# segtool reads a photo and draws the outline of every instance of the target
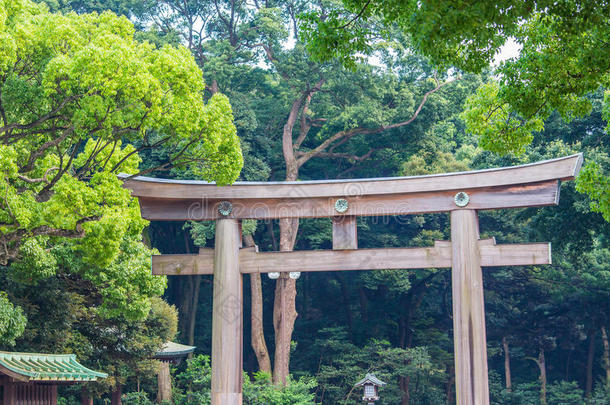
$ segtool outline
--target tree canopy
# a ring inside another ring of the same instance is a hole
[[[133,175],[152,170],[174,170],[186,164],[197,177],[223,184],[233,182],[244,164],[228,98],[219,93],[205,101],[203,95],[204,83],[201,71],[187,49],[168,45],[160,47],[134,39],[135,26],[128,20],[109,12],[100,14],[50,13],[45,6],[25,0],[0,3],[0,6],[0,264],[10,266],[12,278],[31,284],[59,273],[78,274],[99,287],[106,316],[145,317],[149,309],[148,298],[163,293],[165,280],[148,275],[148,261],[151,251],[140,242],[142,230],[148,223],[141,219],[138,205],[116,176],[121,172]],[[141,171],[139,152],[157,150],[162,145],[166,156],[155,167]],[[20,326],[23,320],[19,311],[1,312],[10,318]],[[21,330],[15,325],[11,333]]]
[[[608,167],[608,105],[604,86],[587,90],[569,103],[591,114],[564,114],[557,106],[528,117],[509,102],[508,76],[486,67],[505,37],[514,39],[527,25],[510,25],[511,17],[535,23],[534,15],[562,11],[550,3],[531,3],[531,13],[522,2],[503,3],[461,2],[433,2],[371,2],[358,17],[365,3],[315,2],[296,0],[169,0],[146,2],[127,0],[45,0],[51,10],[64,12],[56,21],[73,18],[118,20],[132,29],[135,47],[145,41],[153,54],[177,48],[189,67],[194,60],[205,77],[198,91],[204,109],[224,93],[232,106],[232,119],[243,150],[242,180],[267,181],[404,176],[479,169],[523,164],[583,151],[587,165],[577,183],[562,183],[559,206],[479,212],[481,238],[495,238],[498,243],[553,242],[553,265],[484,269],[491,404],[607,404],[610,397],[609,223],[602,218]],[[82,223],[83,238],[49,235],[27,236],[0,274],[0,285],[9,301],[0,298],[0,314],[23,313],[0,326],[19,331],[0,340],[3,350],[14,341],[19,350],[75,352],[86,365],[111,373],[106,383],[86,387],[96,398],[124,383],[124,404],[148,404],[156,389],[155,362],[147,359],[164,338],[197,346],[197,355],[210,353],[213,285],[211,276],[151,277],[149,258],[156,248],[160,253],[196,253],[200,246],[214,246],[214,223],[144,222],[114,177],[116,172],[146,172],[156,177],[202,179],[202,166],[174,158],[180,151],[172,139],[156,144],[173,135],[171,127],[151,125],[143,134],[129,130],[91,160],[89,174],[80,175],[79,168],[114,135],[99,142],[95,135],[65,148],[64,165],[75,152],[65,185],[59,179],[52,187],[62,198],[62,215],[73,222],[70,204],[103,217]],[[255,274],[245,277],[251,288],[244,288],[244,399],[245,403],[320,404],[360,404],[361,394],[352,385],[370,371],[385,381],[378,404],[448,404],[455,398],[450,270],[442,269],[349,272],[304,273],[292,285]],[[358,243],[361,248],[425,246],[450,238],[449,216],[432,214],[397,217],[358,217]],[[289,248],[304,250],[332,248],[332,221],[325,218],[244,223],[244,246],[257,245],[261,252]],[[203,355],[175,369],[175,404],[209,404],[210,363]],[[426,54],[404,24],[411,24],[405,13],[423,13],[416,22],[435,39],[472,29],[476,47],[455,39],[472,56],[463,60],[448,47],[438,58]],[[322,61],[310,47],[317,20],[343,19],[331,33],[344,35],[351,52],[343,52],[339,43],[331,49],[340,58]],[[41,165],[39,171],[13,175],[9,180],[16,193],[42,191],[47,166]],[[568,1],[567,10],[598,21],[598,28],[583,22],[591,34],[605,30],[599,3],[576,6]],[[274,311],[291,317],[293,329],[278,339]],[[538,55],[542,68],[561,68],[551,51]],[[79,393],[63,390],[60,394],[66,402],[79,401]],[[392,21],[373,10],[396,6]],[[107,15],[107,8],[134,21],[133,28],[124,19]],[[352,53],[368,46],[375,59]],[[157,297],[161,295],[179,311],[176,337],[176,311]],[[109,170],[134,150],[119,170]],[[29,184],[18,176],[44,180]],[[528,72],[527,80],[546,80]],[[278,296],[292,305],[278,306]],[[541,39],[541,53],[548,41]]]
[[[410,1],[344,0],[341,4],[330,2],[319,11],[304,13],[305,34],[309,51],[316,60],[340,59],[346,67],[353,67],[362,54],[370,55],[382,47],[395,48],[394,34],[397,29],[407,34],[411,48],[441,69],[478,73],[490,68],[503,46],[512,40],[520,49],[519,55],[504,61],[494,68],[495,80],[482,86],[466,106],[465,121],[469,131],[480,137],[481,147],[499,153],[523,153],[532,140],[532,133],[543,130],[544,122],[553,112],[557,112],[567,121],[590,114],[592,106],[586,95],[602,87],[607,88],[610,84],[610,42],[610,6],[609,2],[551,1],[449,1]],[[586,166],[578,190],[589,193],[594,200],[593,207],[610,219],[610,188],[604,179],[610,172],[605,161]],[[610,96],[606,94],[606,120]]]

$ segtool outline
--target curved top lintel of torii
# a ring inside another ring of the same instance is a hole
[[[328,217],[346,215],[364,216],[391,215],[449,211],[455,209],[454,198],[456,192],[463,191],[469,194],[470,200],[467,209],[489,209],[552,205],[558,203],[559,192],[557,185],[559,181],[575,179],[582,164],[582,153],[568,156],[524,165],[472,171],[408,177],[284,182],[237,182],[227,186],[218,186],[214,183],[189,180],[175,180],[119,175],[124,181],[124,186],[132,191],[132,195],[139,198],[143,217],[154,220],[209,220],[223,217],[218,212],[218,204],[223,201],[231,202],[233,207],[230,217],[264,219],[287,217]],[[335,205],[337,199],[347,199],[349,209],[337,212]]]

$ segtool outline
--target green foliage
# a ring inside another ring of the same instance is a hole
[[[20,249],[21,260],[12,262],[9,270],[13,278],[18,281],[30,284],[35,283],[39,280],[47,278],[55,275],[57,266],[57,261],[54,255],[48,253],[45,248],[48,242],[49,237],[39,236],[25,241],[22,245]]]
[[[314,405],[314,395],[310,392],[316,385],[316,381],[310,378],[302,378],[298,380],[289,379],[288,383],[285,387],[273,385],[269,375],[260,372],[254,374],[253,379],[244,373],[243,396],[244,405]],[[173,395],[174,402],[178,405],[205,405],[210,404],[211,374],[210,360],[208,356],[199,355],[187,360],[186,370],[176,376],[176,382]]]
[[[496,55],[511,38],[521,47],[519,56],[502,62],[495,71],[500,83],[485,85],[469,102],[465,119],[470,130],[480,137],[482,148],[501,153],[521,153],[533,139],[531,133],[542,129],[543,121],[555,110],[567,121],[590,114],[592,106],[586,95],[610,84],[610,63],[605,56],[610,51],[607,39],[610,35],[610,8],[606,2],[583,5],[578,1],[494,1],[471,0],[457,6],[454,1],[342,0],[343,7],[334,3],[329,4],[330,11],[310,11],[303,16],[306,42],[312,57],[318,61],[336,58],[346,66],[353,67],[360,53],[370,54],[378,48],[373,43],[383,42],[392,48],[390,32],[397,26],[409,39],[409,44],[420,54],[430,59],[433,65],[443,69],[455,67],[466,72],[481,72],[490,66]]]
[[[122,239],[139,231],[145,223],[139,217],[139,208],[117,177],[118,172],[137,174],[140,160],[137,152],[163,146],[168,158],[160,165],[166,168],[188,165],[190,170],[199,177],[225,184],[234,181],[242,167],[242,158],[228,98],[219,93],[204,102],[202,74],[188,50],[182,47],[164,46],[158,49],[149,43],[135,41],[132,22],[108,12],[97,14],[52,13],[28,0],[0,4],[0,35],[3,39],[0,49],[0,155],[2,163],[0,169],[0,237],[5,247],[0,255],[1,263],[29,258],[38,262],[22,278],[32,280],[51,275],[53,264],[45,253],[55,240],[63,238],[82,238],[79,247],[90,264],[105,266],[117,257]]]
[[[22,308],[14,306],[8,299],[4,291],[0,291],[0,344],[14,346],[17,338],[23,334],[27,321],[27,319],[23,312]]]
[[[610,90],[606,90],[604,97],[604,101],[602,114],[604,119],[605,119],[608,124],[606,128],[606,132],[610,134]]]
[[[607,170],[604,170],[600,164],[596,162],[591,162],[583,167],[579,175],[577,182],[577,191],[588,194],[592,200],[590,206],[593,211],[601,213],[606,220],[610,222],[610,176]],[[609,161],[606,155],[605,164]]]
[[[317,382],[313,378],[303,377],[297,380],[289,378],[286,386],[276,386],[272,384],[271,376],[262,372],[254,373],[254,377],[251,381],[247,376],[244,380],[244,404],[255,405],[314,405],[314,395],[311,391],[317,386]]]
[[[176,376],[175,383],[173,387],[173,398],[175,405],[206,405],[211,403],[210,391],[211,389],[211,369],[209,356],[197,355],[192,358],[187,360],[187,365],[186,370],[180,373]]]
[[[583,390],[581,390],[576,382],[557,381],[547,387],[548,403],[551,404],[583,404],[587,403],[583,399]]]
[[[152,359],[154,355],[162,346],[166,342],[175,339],[177,324],[177,310],[165,302],[160,298],[156,297],[151,299],[151,304],[145,318],[136,320],[123,317],[118,317],[108,320],[97,316],[96,311],[86,311],[73,327],[78,333],[70,332],[74,352],[79,355],[79,359],[92,363],[109,374],[108,378],[89,385],[88,389],[96,395],[112,390],[119,383],[124,385],[128,378],[136,378],[140,380],[155,379],[158,369],[158,361]]]
[[[521,154],[525,152],[525,148],[530,145],[533,139],[532,132],[541,131],[544,127],[543,120],[536,116],[530,119],[522,118],[512,109],[510,105],[499,96],[500,89],[497,83],[491,82],[480,87],[475,95],[470,96],[465,105],[465,110],[462,116],[468,130],[479,138],[479,145],[484,149],[500,154],[512,153]]]
[[[324,399],[324,403],[349,404],[361,404],[361,392],[354,389],[354,384],[367,373],[373,373],[388,385],[380,389],[380,404],[393,404],[400,403],[402,396],[398,383],[401,378],[409,378],[414,384],[414,388],[411,393],[411,399],[416,403],[439,404],[445,403],[442,392],[434,388],[433,382],[443,381],[444,377],[444,370],[438,368],[426,347],[417,347],[404,349],[393,347],[386,341],[373,340],[363,347],[358,347],[345,340],[345,333],[337,328],[330,328],[321,331],[321,338],[316,342],[316,346],[323,345],[324,349],[319,371],[316,377],[319,383],[318,395]]]
[[[242,141],[245,166],[240,178],[253,181],[284,180],[285,170],[281,138],[290,108],[323,80],[320,91],[314,91],[294,123],[293,143],[306,128],[311,130],[296,153],[299,158],[341,131],[383,129],[372,133],[356,132],[300,167],[298,180],[416,175],[521,164],[583,151],[587,159],[584,174],[593,160],[599,167],[594,175],[580,178],[591,194],[577,194],[573,182],[563,182],[558,207],[479,212],[481,237],[495,237],[498,243],[553,242],[553,265],[490,268],[484,274],[487,329],[492,404],[540,404],[539,369],[529,358],[546,348],[548,403],[583,403],[589,337],[597,330],[593,372],[594,382],[604,377],[600,326],[609,324],[608,225],[591,207],[591,195],[601,193],[594,203],[604,201],[602,190],[607,172],[608,95],[596,87],[604,82],[605,26],[597,11],[605,5],[569,2],[442,2],[349,1],[347,10],[339,1],[256,2],[217,0],[218,8],[208,2],[168,0],[135,4],[131,1],[59,0],[57,7],[81,11],[111,9],[131,17],[142,30],[135,38],[148,38],[158,51],[168,44],[187,44],[205,76],[207,100],[217,90],[226,94],[232,104],[235,128]],[[295,376],[316,375],[315,401],[325,404],[360,404],[361,392],[349,390],[369,370],[388,383],[381,391],[381,401],[397,405],[409,394],[409,404],[444,404],[454,396],[451,297],[451,273],[446,268],[407,271],[304,273],[298,282],[297,317],[291,355],[291,370]],[[40,235],[28,254],[37,258],[28,269],[14,261],[5,286],[11,301],[23,308],[31,324],[19,340],[20,348],[52,347],[77,353],[88,365],[112,373],[105,385],[89,387],[96,394],[106,393],[115,382],[125,383],[125,392],[134,391],[136,383],[153,399],[155,363],[145,359],[157,343],[171,334],[171,308],[157,308],[156,299],[140,299],[159,290],[144,276],[143,253],[130,247],[144,230],[135,211],[128,225],[121,223],[120,210],[107,225],[110,234],[126,229],[124,238],[91,240],[91,247],[51,235]],[[450,221],[446,213],[397,217],[358,218],[359,247],[424,246],[450,238]],[[115,165],[135,148],[140,158],[123,162],[131,173],[150,169],[155,176],[200,179],[199,168],[164,166],[177,152],[169,140],[153,150],[145,148],[168,137],[166,128],[156,128],[141,138],[133,133],[123,136],[107,166]],[[208,277],[170,279],[166,298],[181,307],[181,336],[186,339],[196,304],[194,343],[203,354],[209,352],[212,290]],[[312,381],[295,379],[283,390],[269,384],[258,370],[248,343],[249,321],[245,316],[244,395],[248,403],[311,403]],[[193,253],[197,246],[210,246],[214,233],[211,223],[150,223],[150,244],[165,253]],[[210,364],[204,356],[176,375],[175,402],[179,405],[210,403]],[[294,249],[331,249],[332,229],[329,219],[302,219]],[[303,42],[318,35],[301,31],[305,23],[312,27],[328,23],[324,36],[333,36],[331,50],[341,63],[312,61],[324,44],[308,52]],[[484,69],[507,37],[515,37],[523,49],[522,56],[482,75],[462,73]],[[261,250],[278,250],[277,221],[243,225],[244,234],[251,234]],[[264,324],[270,350],[274,282],[262,277]],[[512,393],[504,388],[502,338],[509,343],[513,381]],[[445,80],[459,78],[428,97],[415,121],[401,128],[386,127],[411,118],[426,93]],[[81,167],[96,148],[97,137],[87,145],[83,141],[75,155]],[[11,172],[18,150],[8,150],[0,162],[3,172]],[[609,403],[602,380],[588,402],[597,404]],[[367,56],[343,57],[360,47],[375,54],[374,65]],[[564,30],[540,10],[556,15],[565,14]],[[63,198],[81,209],[89,200],[70,199],[68,184]],[[598,41],[594,56],[588,45],[578,50],[574,42]],[[90,199],[115,198],[114,184],[108,193],[91,194]],[[95,165],[102,167],[112,148],[102,149]],[[131,298],[152,310],[145,314],[130,304]],[[314,19],[300,23],[296,15],[312,11]],[[194,301],[195,281],[201,279],[199,302]],[[361,17],[339,30],[361,10],[369,2]],[[16,187],[45,187],[20,180]],[[445,75],[441,69],[452,66],[463,67]],[[41,179],[46,173],[42,170],[27,177]],[[379,13],[388,6],[392,15]]]
[[[453,153],[440,151],[432,147],[430,149],[418,154],[412,155],[403,165],[402,174],[406,176],[423,175],[467,171],[470,163],[467,156],[454,155]],[[455,157],[461,157],[464,159],[459,159]]]
[[[601,382],[596,385],[596,388],[591,399],[588,399],[588,405],[599,405],[606,404],[610,402],[610,384]]]
[[[205,247],[208,241],[213,240],[215,233],[215,221],[190,221],[184,224],[184,229],[188,229],[195,246],[201,247]],[[242,235],[250,235],[256,231],[257,225],[257,220],[243,220],[241,224]]]
[[[305,13],[300,16],[303,32],[303,39],[308,45],[308,50],[314,59],[320,61],[331,59],[337,59],[344,67],[354,70],[357,66],[357,62],[362,62],[365,58],[356,56],[360,52],[369,54],[373,49],[370,43],[372,35],[368,27],[360,21],[349,22],[340,8],[333,7],[327,15],[321,15],[316,12]],[[329,2],[332,8],[333,3]]]
[[[156,402],[151,401],[148,397],[145,392],[130,392],[122,396],[122,404],[129,405],[152,405]]]

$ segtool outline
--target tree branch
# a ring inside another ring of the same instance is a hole
[[[19,229],[14,232],[1,235],[0,240],[4,248],[4,252],[0,253],[0,265],[7,265],[9,261],[18,257],[20,247],[23,241],[26,237],[43,236],[48,236],[74,238],[80,238],[84,236],[85,232],[82,226],[83,223],[99,220],[101,216],[86,216],[76,221],[74,229],[59,229],[44,225],[31,229],[32,230]],[[8,246],[12,243],[12,246]]]
[[[363,128],[356,128],[345,131],[339,131],[312,150],[303,153],[297,161],[298,166],[301,166],[313,157],[318,155],[330,147],[333,142],[340,140],[343,142],[357,135],[363,134],[366,135],[379,133],[389,129],[393,129],[408,125],[416,119],[427,101],[429,96],[436,92],[448,84],[460,79],[459,76],[458,78],[441,83],[437,82],[436,86],[432,89],[426,92],[417,108],[410,118],[404,121],[385,126],[380,126],[376,128],[369,129]]]
[[[296,180],[296,178],[299,166],[294,154],[295,150],[294,149],[292,136],[294,126],[298,117],[301,107],[312,94],[320,89],[325,82],[325,78],[321,78],[314,87],[303,92],[301,96],[294,100],[287,120],[283,129],[282,144],[282,148],[286,166],[286,180]]]
[[[18,175],[17,177],[23,181],[24,181],[31,184],[45,182],[45,183],[49,183],[48,176],[51,171],[59,170],[59,167],[52,167],[48,169],[47,169],[43,177],[41,178],[32,179],[24,175]]]
[[[72,128],[68,128],[70,129],[65,130],[62,135],[43,144],[37,149],[30,154],[28,161],[25,165],[19,168],[19,173],[26,173],[32,170],[36,160],[37,159],[44,154],[45,151],[50,148],[58,145],[67,138],[72,132]]]
[[[80,95],[73,95],[65,99],[55,108],[50,111],[46,114],[39,118],[37,120],[27,124],[21,124],[15,123],[6,125],[0,128],[0,133],[5,133],[10,131],[14,129],[29,129],[33,127],[37,126],[50,119],[59,117],[56,114],[67,104],[72,101],[74,101],[81,97]],[[8,138],[6,134],[1,138],[5,139]]]

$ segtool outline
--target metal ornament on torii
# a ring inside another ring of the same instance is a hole
[[[126,185],[139,200],[142,216],[150,220],[216,220],[215,249],[201,249],[197,255],[153,255],[152,266],[154,274],[177,275],[214,274],[212,353],[212,405],[234,405],[242,403],[242,329],[243,323],[242,274],[278,272],[434,268],[451,268],[457,405],[489,404],[488,377],[482,267],[551,264],[550,243],[496,245],[493,239],[479,239],[478,210],[558,205],[560,181],[574,179],[581,167],[582,154],[520,166],[427,176],[350,180],[283,182],[238,182],[230,186],[219,187],[212,183],[124,176]],[[363,249],[357,248],[356,217],[417,214],[450,211],[451,221],[451,241],[437,241],[432,247]],[[241,248],[240,219],[274,219],[330,216],[333,222],[333,250],[278,252],[260,252],[255,248]]]

